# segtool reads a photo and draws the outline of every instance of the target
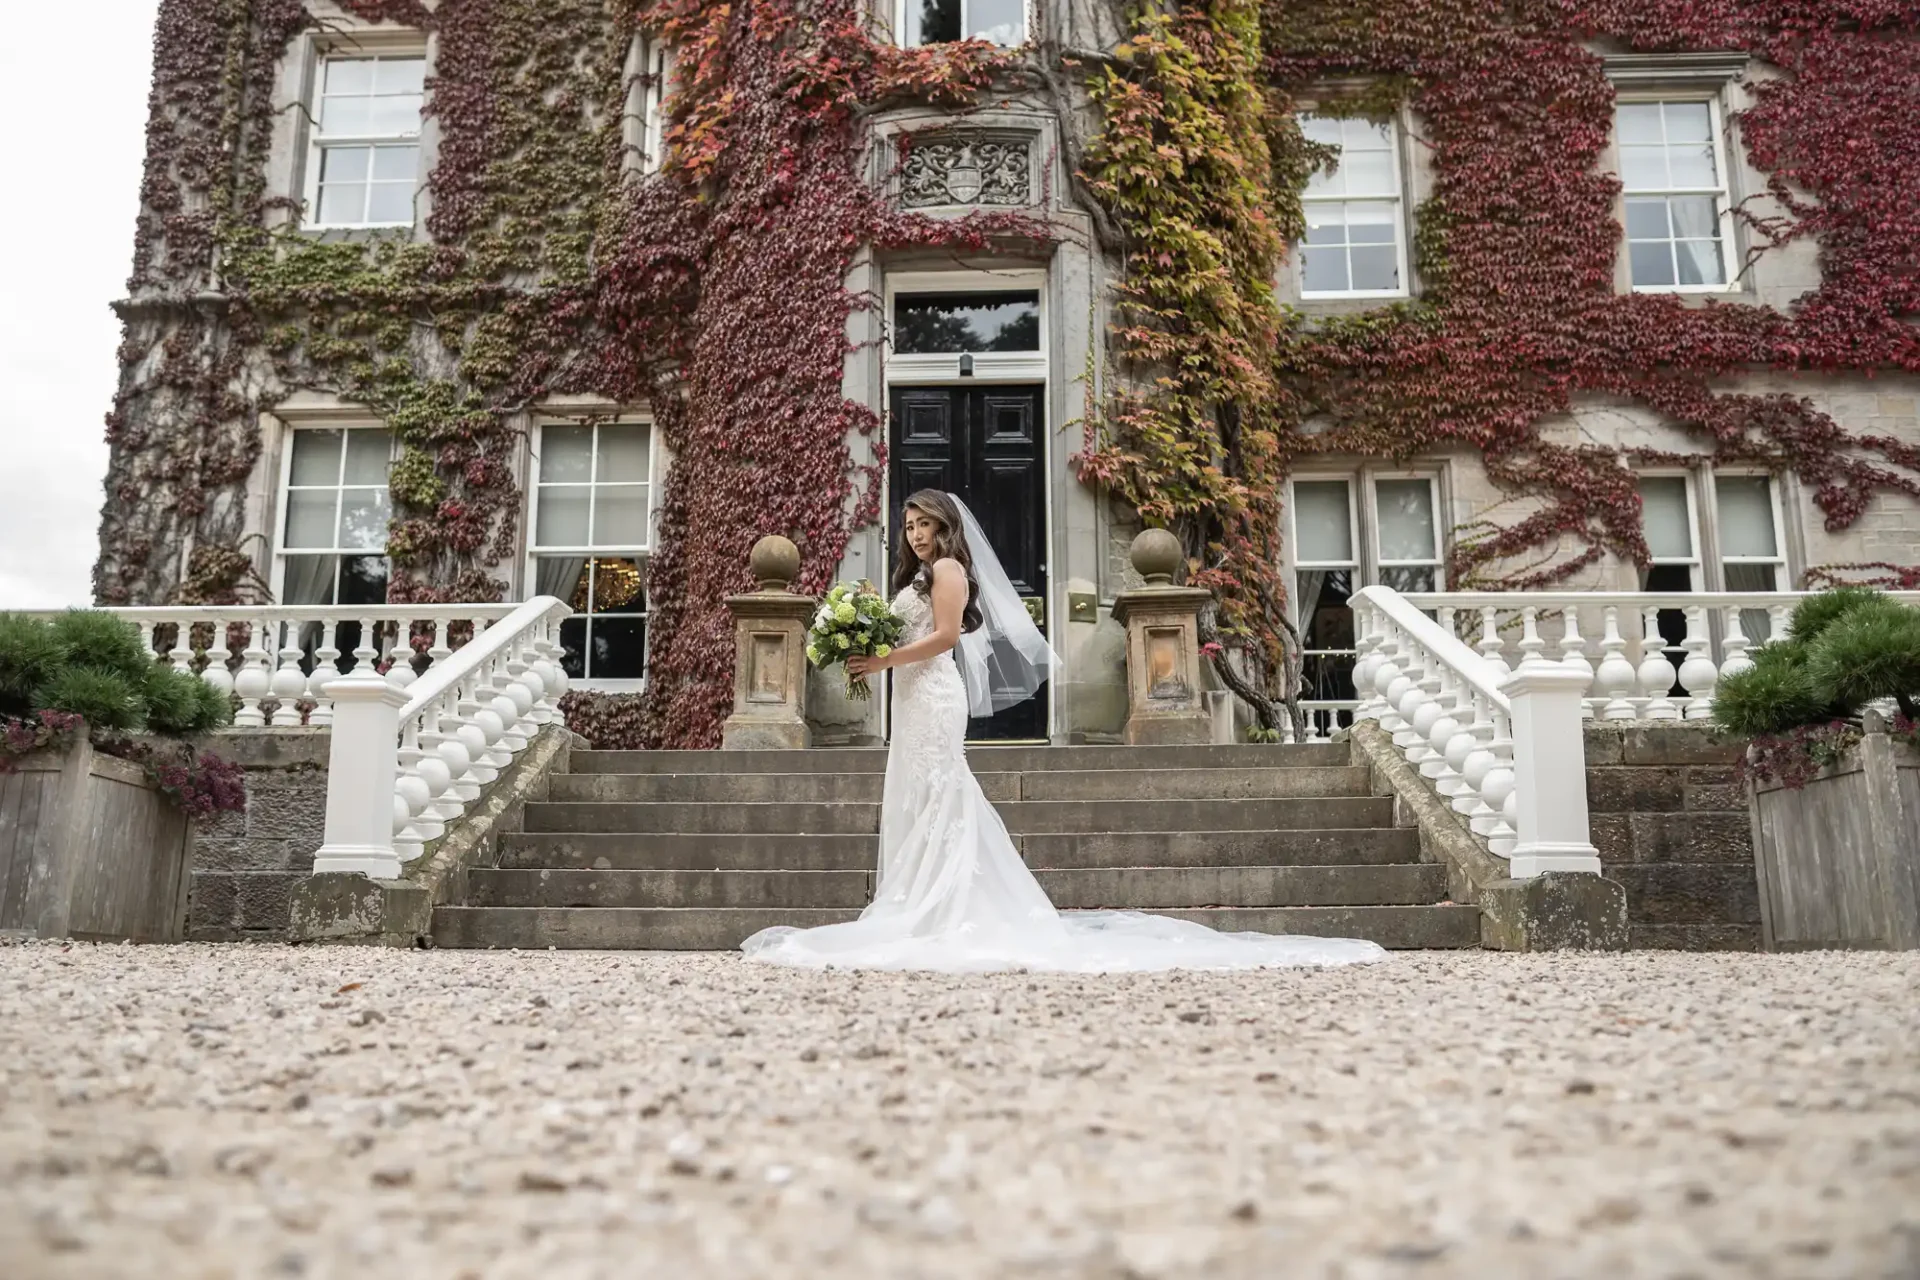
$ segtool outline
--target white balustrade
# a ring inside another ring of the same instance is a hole
[[[1550,872],[1600,872],[1599,858],[1589,836],[1582,720],[1592,670],[1569,661],[1571,654],[1547,658],[1535,605],[1522,606],[1522,661],[1511,672],[1484,647],[1488,616],[1481,601],[1452,601],[1430,607],[1482,620],[1482,649],[1478,652],[1408,598],[1386,587],[1369,587],[1355,594],[1357,717],[1375,719],[1416,769],[1520,879]]]
[[[367,672],[392,659],[384,674],[390,686],[406,690],[417,678],[411,637],[417,628],[428,640],[424,655],[430,665],[444,662],[453,653],[448,632],[455,621],[472,624],[477,632],[510,617],[519,605],[283,606],[120,608],[103,610],[134,622],[147,649],[179,672],[198,675],[218,691],[238,697],[235,724],[245,727],[329,726],[335,715],[329,685],[348,671]],[[553,659],[560,647],[552,643],[547,650],[528,650],[525,666],[545,686],[559,669]],[[505,709],[492,704],[504,693],[517,711],[520,702],[508,687],[519,677],[507,673],[498,683],[490,676],[484,702],[504,719]],[[341,650],[345,627],[357,627],[359,635],[350,654]],[[509,752],[527,735],[499,734]],[[161,648],[170,629],[170,647]],[[529,718],[529,728],[545,722]]]
[[[554,660],[558,626],[572,611],[558,599],[541,596],[502,615],[490,615],[466,645],[434,655],[449,639],[446,617],[436,627],[428,652],[435,662],[403,688],[368,665],[328,682],[333,714],[326,836],[313,864],[315,872],[345,872],[392,880],[475,801],[541,725],[553,723],[568,680]],[[404,634],[396,646],[401,667],[412,648]]]

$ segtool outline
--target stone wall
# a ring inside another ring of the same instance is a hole
[[[1633,947],[1709,950],[1754,950],[1759,948],[1760,912],[1746,793],[1736,771],[1743,744],[1718,742],[1707,727],[1687,724],[1621,725],[1590,723],[1585,732],[1591,831],[1607,876],[1626,888]]]
[[[330,734],[325,730],[305,728],[223,730],[197,745],[241,765],[246,769],[247,799],[245,812],[220,814],[198,825],[193,854],[187,924],[188,941],[284,941],[287,937],[291,892],[311,872],[314,856],[323,843]]]

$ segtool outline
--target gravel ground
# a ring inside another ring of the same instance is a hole
[[[731,955],[403,952],[236,947],[127,947],[0,946],[0,1270],[11,1280],[51,1277],[1027,1277],[1883,1277],[1920,1275],[1920,955],[1608,956],[1405,955],[1360,969],[1220,975],[957,978],[809,973],[750,966]]]

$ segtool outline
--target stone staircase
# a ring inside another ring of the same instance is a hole
[[[1479,909],[1447,903],[1445,867],[1420,861],[1416,830],[1393,825],[1393,800],[1371,793],[1370,776],[1343,745],[1165,747],[995,747],[969,752],[976,775],[1050,897],[1061,909],[1134,908],[1202,921],[1221,929],[1369,938],[1394,948],[1459,948],[1479,945]],[[502,835],[498,865],[472,870],[463,902],[434,911],[434,944],[460,948],[721,950],[773,924],[812,925],[853,919],[871,897],[885,759],[880,749],[750,752],[573,752],[570,772],[549,778],[547,799],[526,804],[523,830]]]

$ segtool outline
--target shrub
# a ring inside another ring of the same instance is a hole
[[[1833,718],[1830,705],[1820,699],[1808,674],[1807,648],[1789,640],[1767,645],[1754,653],[1752,668],[1726,677],[1715,690],[1714,713],[1716,721],[1729,731],[1748,737],[1783,733],[1798,726]]]
[[[644,698],[638,694],[615,694],[586,691],[570,691],[561,698],[559,709],[568,728],[587,739],[592,748],[598,750],[636,750],[644,748]]]
[[[232,722],[233,713],[230,699],[198,677],[156,664],[149,670],[144,691],[147,708],[147,725],[152,732],[175,736],[187,736],[201,734]]]
[[[1906,718],[1920,717],[1920,609],[1908,608],[1882,597],[1853,608],[1831,622],[1807,648],[1806,669],[1812,688],[1834,704],[1857,710],[1884,698],[1895,701]]]
[[[0,715],[23,716],[32,710],[34,693],[51,679],[65,663],[67,650],[48,622],[16,614],[0,613]]]
[[[80,716],[92,727],[99,730],[134,731],[144,726],[147,710],[145,701],[132,682],[120,673],[83,666],[68,666],[61,670],[38,691],[35,698],[38,708],[62,711]]]
[[[138,627],[114,615],[97,611],[71,610],[51,623],[52,632],[65,651],[65,664],[120,675],[134,691],[141,688],[149,671],[155,664],[155,655],[142,645]]]

